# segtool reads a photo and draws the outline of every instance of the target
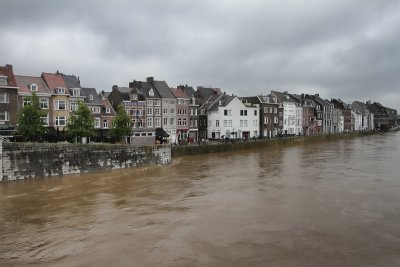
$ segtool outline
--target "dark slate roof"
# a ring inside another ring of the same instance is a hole
[[[261,104],[261,100],[260,100],[259,96],[253,96],[251,97],[240,97],[239,99],[243,102],[247,102],[254,105],[255,104]]]
[[[213,94],[211,95],[210,95],[208,99],[200,106],[200,109],[203,109],[208,110],[213,103],[220,97],[221,97],[221,95]]]
[[[368,108],[367,109],[367,104],[364,103],[359,101],[353,101],[352,106],[354,106],[352,107],[361,111],[367,110]]]
[[[282,92],[276,91],[271,91],[271,93],[276,95],[276,96],[280,102],[296,102],[292,97],[291,98],[289,94],[286,94],[286,95]]]
[[[313,98],[315,101],[321,105],[326,106],[330,106],[333,104],[323,99],[317,94],[318,95],[314,95]]]
[[[147,82],[141,82],[141,85],[140,90],[146,99],[147,98],[161,98],[161,97],[160,93],[156,90],[152,84],[153,83]],[[153,91],[153,95],[152,97],[149,93],[152,89]],[[174,98],[176,97],[171,97]],[[169,88],[168,89],[169,91]]]
[[[301,99],[301,95],[295,94],[289,94],[289,96],[293,98],[295,101],[300,102],[301,102],[302,98]]]
[[[61,74],[62,79],[63,77],[64,82],[66,85],[68,89],[75,88],[81,88],[80,82],[78,77],[77,79],[77,77],[73,75],[69,75]]]
[[[195,95],[195,91],[193,87],[189,86],[185,86],[184,89],[185,93],[190,97],[193,97],[191,96]]]
[[[85,96],[85,101],[86,103],[95,104],[99,104],[99,106],[102,102],[101,103],[101,98],[97,93],[96,89],[94,88],[86,88],[82,87],[81,90],[81,95],[84,96]],[[89,97],[91,95],[93,96],[93,100],[90,100]]]
[[[214,102],[210,105],[208,109],[214,111],[218,110],[218,107],[226,107],[232,100],[236,98],[236,96],[229,95],[223,94],[222,95],[214,100]],[[222,102],[221,103],[221,104],[218,103]]]
[[[174,94],[172,92],[170,88],[166,82],[164,81],[152,81],[151,83],[158,92],[162,98],[172,98],[172,99],[176,98]]]

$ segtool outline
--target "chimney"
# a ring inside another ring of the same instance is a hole
[[[150,83],[154,81],[154,77],[148,77],[147,76],[146,81]]]
[[[78,75],[77,79],[79,86],[80,84],[80,79]]]
[[[113,92],[115,90],[118,90],[118,85],[113,85],[112,88]]]
[[[11,70],[13,70],[13,65],[11,64],[6,64],[5,67]]]
[[[319,94],[315,94],[315,96],[319,97]]]

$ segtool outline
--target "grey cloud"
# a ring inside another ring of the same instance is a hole
[[[272,89],[289,90],[296,93],[307,92],[319,92],[326,98],[339,97],[350,101],[372,99],[399,109],[400,96],[397,91],[400,81],[396,72],[400,69],[398,44],[400,37],[396,27],[400,19],[400,4],[396,1],[312,1],[233,1],[163,1],[159,0],[141,1],[95,1],[5,0],[0,11],[0,48],[2,52],[2,64],[13,63],[17,72],[21,70],[25,74],[38,75],[42,71],[54,71],[58,69],[78,75],[87,86],[94,86],[99,89],[110,89],[112,84],[127,85],[130,80],[152,76],[165,80],[173,87],[183,82],[192,85],[212,85],[240,95],[266,93]],[[16,45],[8,44],[3,36],[11,36]],[[30,44],[31,48],[23,45]]]

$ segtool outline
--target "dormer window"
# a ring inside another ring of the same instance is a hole
[[[93,95],[89,95],[89,100],[93,100]]]
[[[59,87],[56,88],[56,93],[63,94],[65,94],[65,88]]]
[[[35,83],[31,83],[29,86],[30,90],[35,92],[38,91],[38,87]]]
[[[72,95],[75,96],[80,96],[80,88],[72,88]]]
[[[106,107],[106,112],[107,114],[111,113],[111,109],[108,107]]]
[[[0,85],[7,85],[7,76],[0,76]]]
[[[154,97],[154,92],[152,88],[149,90],[149,96]]]

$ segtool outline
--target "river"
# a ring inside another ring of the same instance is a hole
[[[302,146],[267,148],[263,150],[192,156],[177,159],[169,166],[141,169],[129,169],[107,172],[27,180],[0,184],[0,266],[253,266],[400,266],[400,132],[310,144]]]

